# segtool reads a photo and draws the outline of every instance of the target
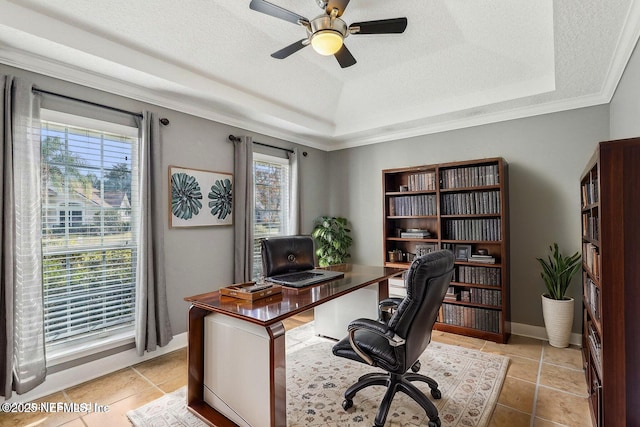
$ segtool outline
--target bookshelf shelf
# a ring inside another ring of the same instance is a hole
[[[459,192],[483,190],[489,190],[493,189],[496,190],[500,190],[502,186],[498,185],[486,185],[484,186],[463,187],[449,188],[444,188],[440,189],[441,194],[442,193],[453,192]]]
[[[389,241],[406,242],[417,242],[432,243],[436,243],[439,241],[436,239],[430,239],[410,238],[391,237],[386,239]]]
[[[640,421],[640,389],[638,385],[640,378],[640,325],[637,314],[640,297],[640,268],[638,243],[640,239],[640,222],[638,218],[640,207],[640,138],[602,142],[598,144],[580,179],[582,231],[582,245],[583,327],[582,342],[583,360],[589,395],[589,402],[593,425],[598,427],[608,425],[637,425]]]
[[[451,282],[451,285],[460,287],[471,288],[485,289],[496,290],[494,289],[500,290],[500,286],[496,286],[483,284],[479,284],[463,282]]]
[[[391,219],[405,219],[409,218],[420,219],[435,219],[439,218],[435,215],[405,215],[401,216],[395,215],[393,216],[389,216],[386,218]]]
[[[500,245],[504,243],[501,241],[479,240],[461,240],[443,239],[439,240],[443,243],[450,243],[454,244],[458,243],[460,244],[469,243],[487,245]]]
[[[455,265],[455,276],[451,285],[457,292],[464,293],[467,297],[456,301],[445,301],[440,312],[436,329],[499,342],[505,344],[510,336],[508,214],[508,184],[507,163],[501,158],[484,159],[382,170],[383,183],[384,217],[383,245],[385,265],[408,268],[413,257],[432,250],[445,249],[470,251],[469,255],[481,253],[494,259],[495,263],[472,262],[458,255]],[[399,237],[402,232],[411,229],[429,231],[429,238]],[[402,262],[398,262],[398,253],[402,254]]]
[[[456,301],[448,300],[444,303],[448,304],[465,306],[472,307],[482,308],[494,310],[500,310],[500,308],[501,307],[488,304],[484,304],[465,301]]]
[[[444,219],[448,218],[499,218],[502,216],[499,214],[465,214],[459,213],[461,214],[444,214],[439,217]]]
[[[386,196],[409,196],[414,195],[431,194],[435,194],[437,190],[422,190],[420,191],[390,191],[385,193]]]

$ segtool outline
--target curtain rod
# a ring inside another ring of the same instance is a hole
[[[290,149],[275,146],[255,141],[253,141],[253,145],[254,144],[271,148],[276,149],[282,150],[291,153],[295,152],[294,151]],[[233,142],[239,142],[240,138],[233,135],[228,135],[228,139]]]
[[[95,106],[122,113],[142,118],[144,116],[140,113],[132,112],[114,107],[109,106],[77,98],[40,89],[34,87],[31,91],[35,92],[50,95],[66,99],[83,103]]]

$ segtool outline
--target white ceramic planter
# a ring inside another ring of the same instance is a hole
[[[574,313],[574,299],[570,298],[565,300],[556,300],[548,298],[542,295],[542,307],[545,326],[551,347],[552,346],[561,348],[568,347],[571,333]]]

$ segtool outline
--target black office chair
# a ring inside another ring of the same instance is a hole
[[[263,270],[262,274],[266,277],[303,270],[310,270],[314,268],[314,243],[311,236],[296,235],[294,236],[281,236],[265,238],[261,239],[261,255]]]
[[[366,374],[359,378],[358,382],[347,389],[342,406],[346,410],[353,405],[353,398],[357,392],[366,387],[374,385],[387,385],[387,390],[382,400],[375,418],[375,427],[383,427],[393,398],[397,391],[402,391],[418,403],[427,412],[430,427],[441,426],[438,412],[433,403],[411,381],[421,381],[427,383],[434,399],[441,399],[441,393],[435,380],[415,372],[420,368],[418,359],[431,341],[432,328],[452,277],[454,258],[452,252],[443,250],[430,253],[414,260],[406,275],[407,295],[399,304],[387,322],[368,319],[358,319],[351,322],[348,328],[349,335],[333,347],[334,355],[378,367],[387,371]],[[383,300],[381,307],[389,302]],[[408,372],[411,367],[414,372]]]

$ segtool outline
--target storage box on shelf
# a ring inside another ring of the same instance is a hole
[[[640,327],[637,314],[640,303],[640,252],[637,245],[640,240],[640,138],[599,143],[581,178],[580,184],[581,194],[583,279],[583,332],[582,347],[592,420],[595,426],[614,425],[640,425],[640,388],[638,384],[640,380]]]
[[[443,304],[437,329],[505,343],[510,334],[509,294],[507,164],[501,157],[477,160],[383,170],[384,228],[383,246],[386,266],[407,267],[414,257],[437,249],[450,249],[456,256],[455,271],[450,291]]]

